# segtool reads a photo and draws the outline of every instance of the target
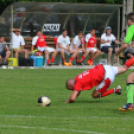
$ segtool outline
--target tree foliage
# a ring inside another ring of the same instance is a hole
[[[123,0],[1,0],[0,5],[0,13],[10,4],[13,2],[20,1],[30,1],[45,2],[70,2],[77,3],[75,2],[80,3],[103,3],[118,4],[122,4],[123,2]]]

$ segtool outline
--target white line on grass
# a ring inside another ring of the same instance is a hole
[[[104,116],[105,117],[101,116],[93,116],[79,117],[64,117],[66,116],[63,117],[59,116],[61,117],[57,116],[40,116],[36,115],[38,116],[29,115],[0,115],[0,117],[13,118],[35,118],[39,117],[38,118],[53,119],[58,119],[56,118],[61,119],[81,119],[79,120],[86,119],[112,119],[113,120],[114,119],[127,120],[127,119],[132,120],[134,119],[132,118],[127,117],[128,118],[126,119],[126,117],[120,117],[121,116],[117,117],[110,117],[106,116],[108,117]]]
[[[94,134],[105,134],[103,133],[99,133],[91,131],[77,130],[73,129],[69,129],[61,128],[62,129],[58,128],[53,128],[39,127],[35,127],[21,126],[17,126],[5,125],[1,125],[0,123],[0,127],[9,128],[16,128],[29,129],[36,129],[49,130],[61,131],[65,131],[72,132],[81,133]]]

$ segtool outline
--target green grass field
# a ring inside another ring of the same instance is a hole
[[[80,73],[85,70],[74,70],[76,69],[68,70],[46,70],[42,69],[38,70],[23,69],[9,70],[2,70],[1,68],[0,73],[1,80],[0,78],[0,134],[64,134],[89,134],[133,134],[134,119],[134,112],[129,112],[123,113],[117,110],[119,107],[126,103],[126,92],[125,88],[126,84],[125,80],[127,76],[133,70],[130,70],[124,74],[116,77],[114,84],[113,83],[112,88],[120,84],[122,87],[122,95],[120,96],[114,94],[104,98],[98,99],[93,99],[91,96],[93,89],[89,91],[85,91],[81,93],[81,94],[73,104],[65,104],[64,101],[68,99],[71,92],[65,89],[65,84],[66,79],[75,77],[76,75]],[[39,96],[46,95],[50,97],[52,102],[50,107],[42,108],[44,107],[39,107],[37,101]]]

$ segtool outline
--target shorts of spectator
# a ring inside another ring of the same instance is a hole
[[[114,53],[118,50],[118,48],[110,46],[103,46],[101,49],[102,52],[107,53],[108,53],[110,47],[113,51],[111,52]]]

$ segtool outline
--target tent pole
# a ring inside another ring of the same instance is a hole
[[[11,7],[11,56],[13,59],[13,48],[12,50],[13,46],[13,30],[12,32],[13,28],[13,4]]]

